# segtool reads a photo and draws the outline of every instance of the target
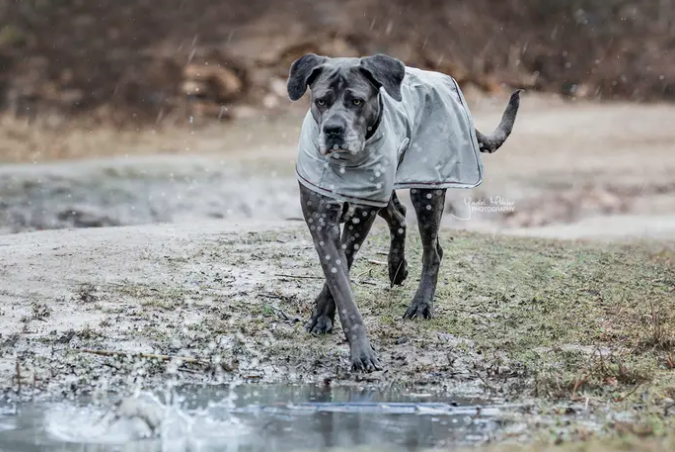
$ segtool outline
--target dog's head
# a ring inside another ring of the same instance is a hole
[[[405,73],[405,66],[400,60],[381,54],[362,58],[330,58],[313,54],[307,54],[295,61],[291,67],[287,85],[288,93],[291,100],[296,101],[302,97],[309,86],[311,90],[311,111],[319,126],[319,151],[324,155],[333,152],[348,152],[354,154],[361,152],[371,129],[376,125],[380,112],[379,90],[383,87],[394,100],[401,101],[401,86]]]

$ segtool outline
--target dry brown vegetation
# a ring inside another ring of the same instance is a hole
[[[31,116],[53,112],[90,115],[117,122],[160,121],[183,118],[189,113],[221,118],[247,113],[235,107],[249,104],[271,111],[287,108],[283,81],[292,58],[311,51],[333,55],[352,55],[386,52],[403,59],[409,64],[449,72],[465,84],[472,83],[485,90],[499,90],[502,83],[575,96],[608,99],[650,100],[675,98],[675,0],[642,3],[636,0],[476,0],[471,2],[424,0],[413,2],[402,0],[247,1],[165,0],[160,9],[155,1],[143,0],[123,4],[115,0],[91,2],[82,0],[26,0],[1,3],[0,8],[0,100],[6,109]]]

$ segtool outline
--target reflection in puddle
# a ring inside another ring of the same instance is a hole
[[[472,400],[457,400],[429,394],[415,394],[395,390],[381,391],[339,387],[273,385],[269,386],[244,385],[231,388],[215,387],[183,388],[171,394],[140,394],[117,403],[111,401],[71,404],[64,402],[23,406],[15,410],[0,412],[0,449],[7,452],[50,451],[185,451],[280,452],[370,446],[380,450],[416,451],[430,448],[482,442],[494,436],[500,424],[498,417],[507,407],[478,404]]]

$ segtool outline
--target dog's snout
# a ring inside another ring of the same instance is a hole
[[[340,121],[333,120],[325,123],[323,127],[323,130],[326,135],[332,137],[339,137],[343,135],[345,131],[345,124]]]

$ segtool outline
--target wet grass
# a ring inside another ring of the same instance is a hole
[[[560,451],[672,450],[672,441],[632,442],[634,438],[669,435],[675,430],[673,400],[675,396],[675,257],[672,245],[646,244],[616,245],[547,241],[455,232],[442,235],[445,253],[437,292],[435,318],[429,322],[417,322],[412,330],[399,320],[416,288],[421,246],[415,236],[409,239],[408,252],[411,268],[409,280],[403,288],[375,290],[365,286],[355,288],[362,311],[380,317],[381,323],[395,329],[399,335],[414,334],[415,339],[443,333],[459,339],[450,352],[456,356],[478,352],[484,359],[484,366],[474,374],[485,381],[484,388],[498,396],[533,397],[545,413],[547,404],[559,402],[577,403],[596,412],[607,410],[600,417],[601,431],[611,438],[630,438],[604,444],[582,442],[597,435],[568,420],[561,420],[559,426],[533,427],[530,434],[544,444],[584,440]],[[354,269],[355,273],[370,272],[386,281],[386,268],[371,264],[361,259]],[[375,234],[363,253],[388,249],[387,234]],[[507,450],[544,451],[547,447],[515,448]],[[385,343],[387,333],[376,329],[381,341]],[[620,422],[613,417],[617,412],[626,417]],[[561,425],[569,426],[563,435]]]
[[[419,328],[447,333],[473,341],[483,355],[505,356],[505,365],[522,369],[532,378],[534,395],[552,398],[573,398],[591,396],[619,400],[627,398],[627,392],[639,385],[651,382],[675,384],[672,358],[675,342],[675,254],[672,249],[634,245],[615,246],[509,238],[486,235],[455,233],[444,237],[445,256],[439,280],[435,318],[429,323],[420,323]],[[417,282],[409,281],[405,287],[391,294],[391,303],[382,303],[367,289],[359,290],[361,307],[369,301],[382,313],[384,322],[396,322],[414,291]],[[408,247],[413,257],[412,280],[419,274],[419,243],[413,237]],[[378,235],[372,240],[377,248],[386,249],[386,236]],[[355,267],[355,272],[365,269],[368,264],[363,262]],[[383,278],[386,268],[375,268],[376,272]]]

